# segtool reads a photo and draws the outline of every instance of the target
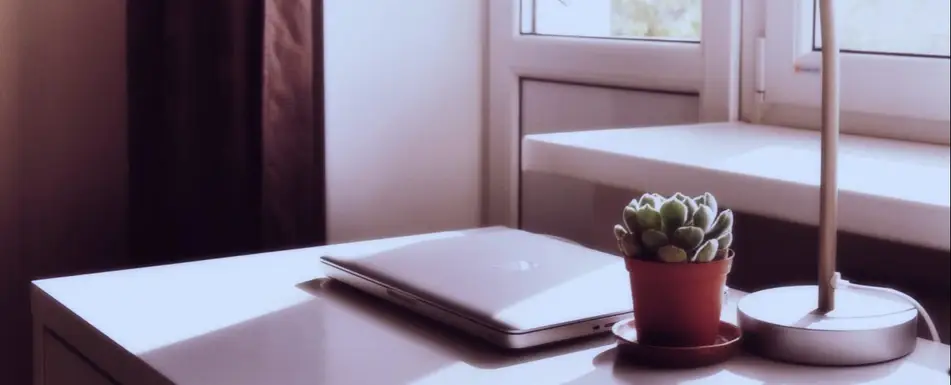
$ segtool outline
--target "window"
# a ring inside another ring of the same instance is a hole
[[[546,80],[647,90],[696,94],[700,99],[700,118],[705,121],[721,121],[736,118],[738,91],[740,0],[491,0],[489,4],[489,150],[493,155],[489,160],[489,222],[515,225],[517,218],[519,171],[519,84],[522,79]]]
[[[840,16],[840,49],[847,52],[860,53],[906,55],[922,56],[948,59],[951,55],[951,1],[943,0],[836,0],[837,11]],[[821,31],[818,14],[814,13],[813,31],[814,50],[821,50]]]
[[[701,33],[701,18],[702,4],[700,0],[535,0],[522,1],[522,33],[532,33],[541,35],[660,40],[690,42],[700,42]]]
[[[747,121],[796,127],[819,128],[821,107],[821,30],[815,0],[524,0],[491,0],[489,8],[489,146],[488,200],[489,222],[512,224],[517,215],[519,172],[519,79],[546,80],[695,94],[699,96],[701,121],[721,121],[734,119],[738,110]],[[835,0],[840,49],[842,130],[847,132],[948,144],[951,138],[951,0]],[[738,93],[743,99],[742,107],[735,102]]]
[[[905,123],[891,128],[893,136],[903,136],[898,130],[913,130],[917,123],[932,122],[928,127],[945,132],[930,132],[929,137],[947,137],[951,92],[948,87],[951,76],[951,61],[949,57],[949,35],[951,31],[951,11],[948,0],[837,0],[836,13],[840,44],[843,53],[841,61],[841,106],[845,120],[847,113],[888,118],[902,118]],[[766,108],[795,106],[816,109],[820,104],[821,38],[815,0],[771,0],[765,2],[763,57],[763,74]],[[765,120],[769,124],[769,112]]]

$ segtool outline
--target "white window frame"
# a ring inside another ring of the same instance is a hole
[[[739,80],[740,0],[703,0],[701,43],[665,42],[640,40],[528,35],[521,34],[520,0],[489,0],[488,18],[489,64],[487,168],[486,183],[488,187],[486,201],[487,223],[517,226],[520,177],[519,83],[521,79],[548,80],[649,90],[695,93],[700,97],[700,116],[702,121],[730,121],[738,119]]]
[[[951,60],[921,57],[849,53],[843,53],[841,59],[841,108],[843,116],[843,129],[848,132],[927,142],[947,143],[951,98]],[[814,9],[814,0],[768,0],[764,4],[762,26],[765,33],[765,43],[760,46],[763,52],[761,74],[757,80],[746,82],[750,84],[760,82],[765,92],[765,104],[751,109],[761,108],[764,123],[798,126],[814,126],[821,99],[821,53],[813,50],[812,20]],[[756,55],[756,49],[746,34],[757,28],[744,28],[744,63],[755,63],[757,59],[746,59],[747,54]],[[753,15],[746,22],[755,22],[755,12],[744,11],[744,16]],[[744,93],[756,91],[744,86]],[[837,17],[848,17],[840,12]]]

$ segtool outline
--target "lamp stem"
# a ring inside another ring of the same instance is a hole
[[[833,281],[836,268],[837,236],[837,200],[838,196],[837,177],[837,156],[839,136],[839,115],[840,101],[839,74],[840,70],[839,59],[839,48],[836,34],[834,0],[818,0],[822,39],[822,113],[820,205],[820,223],[818,281],[819,294],[818,307],[819,312],[829,312],[835,308],[834,285]]]

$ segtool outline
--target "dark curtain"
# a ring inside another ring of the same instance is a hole
[[[310,0],[146,0],[127,2],[129,126],[129,193],[130,253],[139,264],[156,264],[323,243],[322,132],[322,114],[314,112],[314,105],[322,105],[322,92],[312,92],[314,79],[320,79],[319,65],[312,65],[313,42],[320,40],[320,23],[312,23]]]
[[[269,0],[265,2],[263,112],[264,128],[263,146],[264,154],[263,196],[264,212],[264,244],[267,249],[283,248],[320,244],[325,241],[324,220],[323,94],[322,1],[300,0]]]

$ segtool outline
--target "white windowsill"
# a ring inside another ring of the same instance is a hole
[[[549,173],[621,188],[670,194],[679,191],[693,196],[709,190],[717,196],[722,208],[817,226],[819,215],[820,141],[819,132],[736,122],[530,135],[524,138],[522,152],[522,170]],[[951,250],[949,235],[951,228],[951,152],[948,147],[842,135],[839,150],[839,230],[943,250]]]

